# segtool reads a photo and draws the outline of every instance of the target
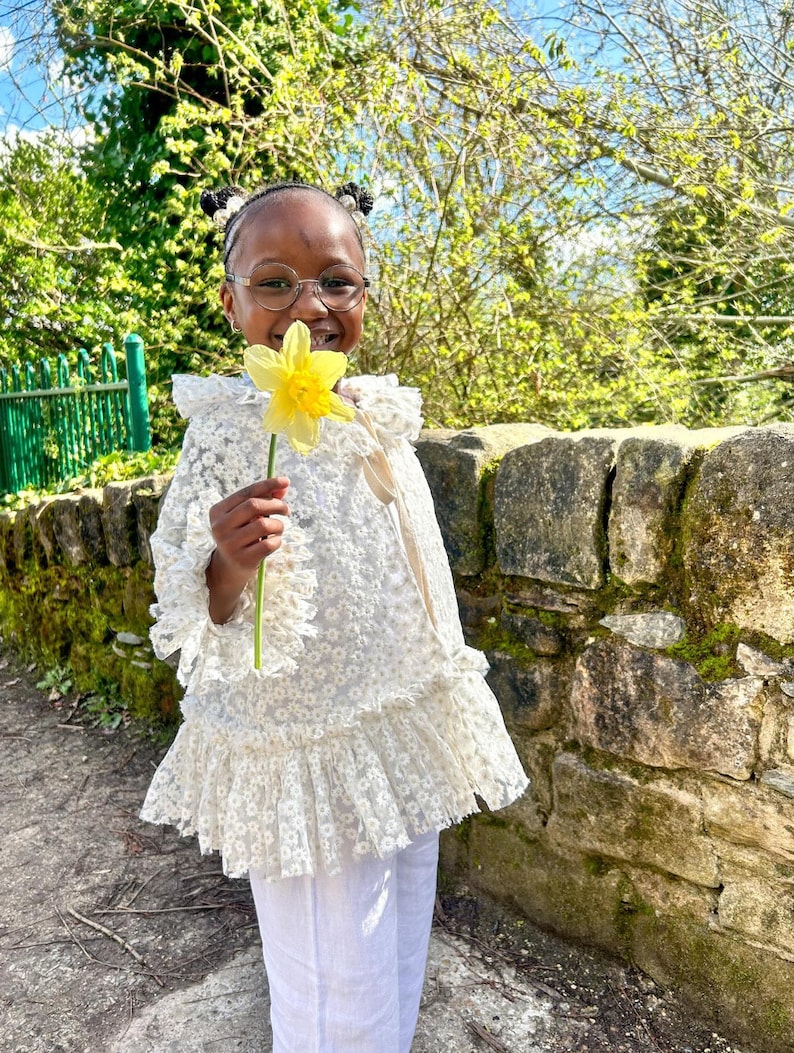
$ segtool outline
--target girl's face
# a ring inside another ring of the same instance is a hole
[[[347,264],[364,273],[364,256],[352,219],[331,201],[314,191],[288,190],[252,206],[250,214],[241,218],[241,226],[227,265],[228,272],[247,278],[262,263],[286,263],[302,280],[318,278],[328,267]],[[223,282],[220,293],[226,318],[240,327],[249,344],[263,344],[277,350],[281,347],[286,329],[295,320],[303,321],[311,331],[312,349],[335,350],[349,355],[361,337],[366,293],[358,305],[347,311],[333,311],[323,303],[313,281],[301,286],[299,296],[291,306],[277,311],[268,310],[256,303],[249,288],[235,283]]]

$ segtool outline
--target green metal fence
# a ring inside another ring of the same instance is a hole
[[[119,379],[115,353],[111,344],[103,344],[98,373],[84,348],[78,352],[76,378],[72,380],[66,356],[58,355],[54,386],[50,361],[41,358],[37,367],[31,362],[13,366],[10,370],[0,367],[0,493],[10,493],[27,488],[45,488],[77,475],[97,457],[119,450],[146,451],[151,447],[143,343],[139,336],[132,334],[124,340],[127,379]]]

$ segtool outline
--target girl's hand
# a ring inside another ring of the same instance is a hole
[[[263,559],[279,548],[283,531],[283,521],[271,517],[289,515],[289,508],[283,499],[289,485],[289,478],[277,477],[251,484],[212,506],[209,512],[210,525],[216,545],[206,572],[206,579],[209,592],[209,613],[214,623],[221,624],[230,618],[245,586]]]

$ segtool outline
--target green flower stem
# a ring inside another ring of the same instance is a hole
[[[262,659],[262,614],[264,602],[264,591],[266,568],[266,561],[264,558],[259,565],[257,577],[254,640],[254,666],[256,670],[261,669]],[[267,478],[273,478],[275,471],[275,464],[278,433],[272,433],[270,442],[267,473]]]

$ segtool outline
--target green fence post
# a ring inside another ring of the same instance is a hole
[[[131,428],[132,450],[144,452],[151,448],[148,399],[142,338],[136,334],[129,334],[124,340],[127,373]]]

